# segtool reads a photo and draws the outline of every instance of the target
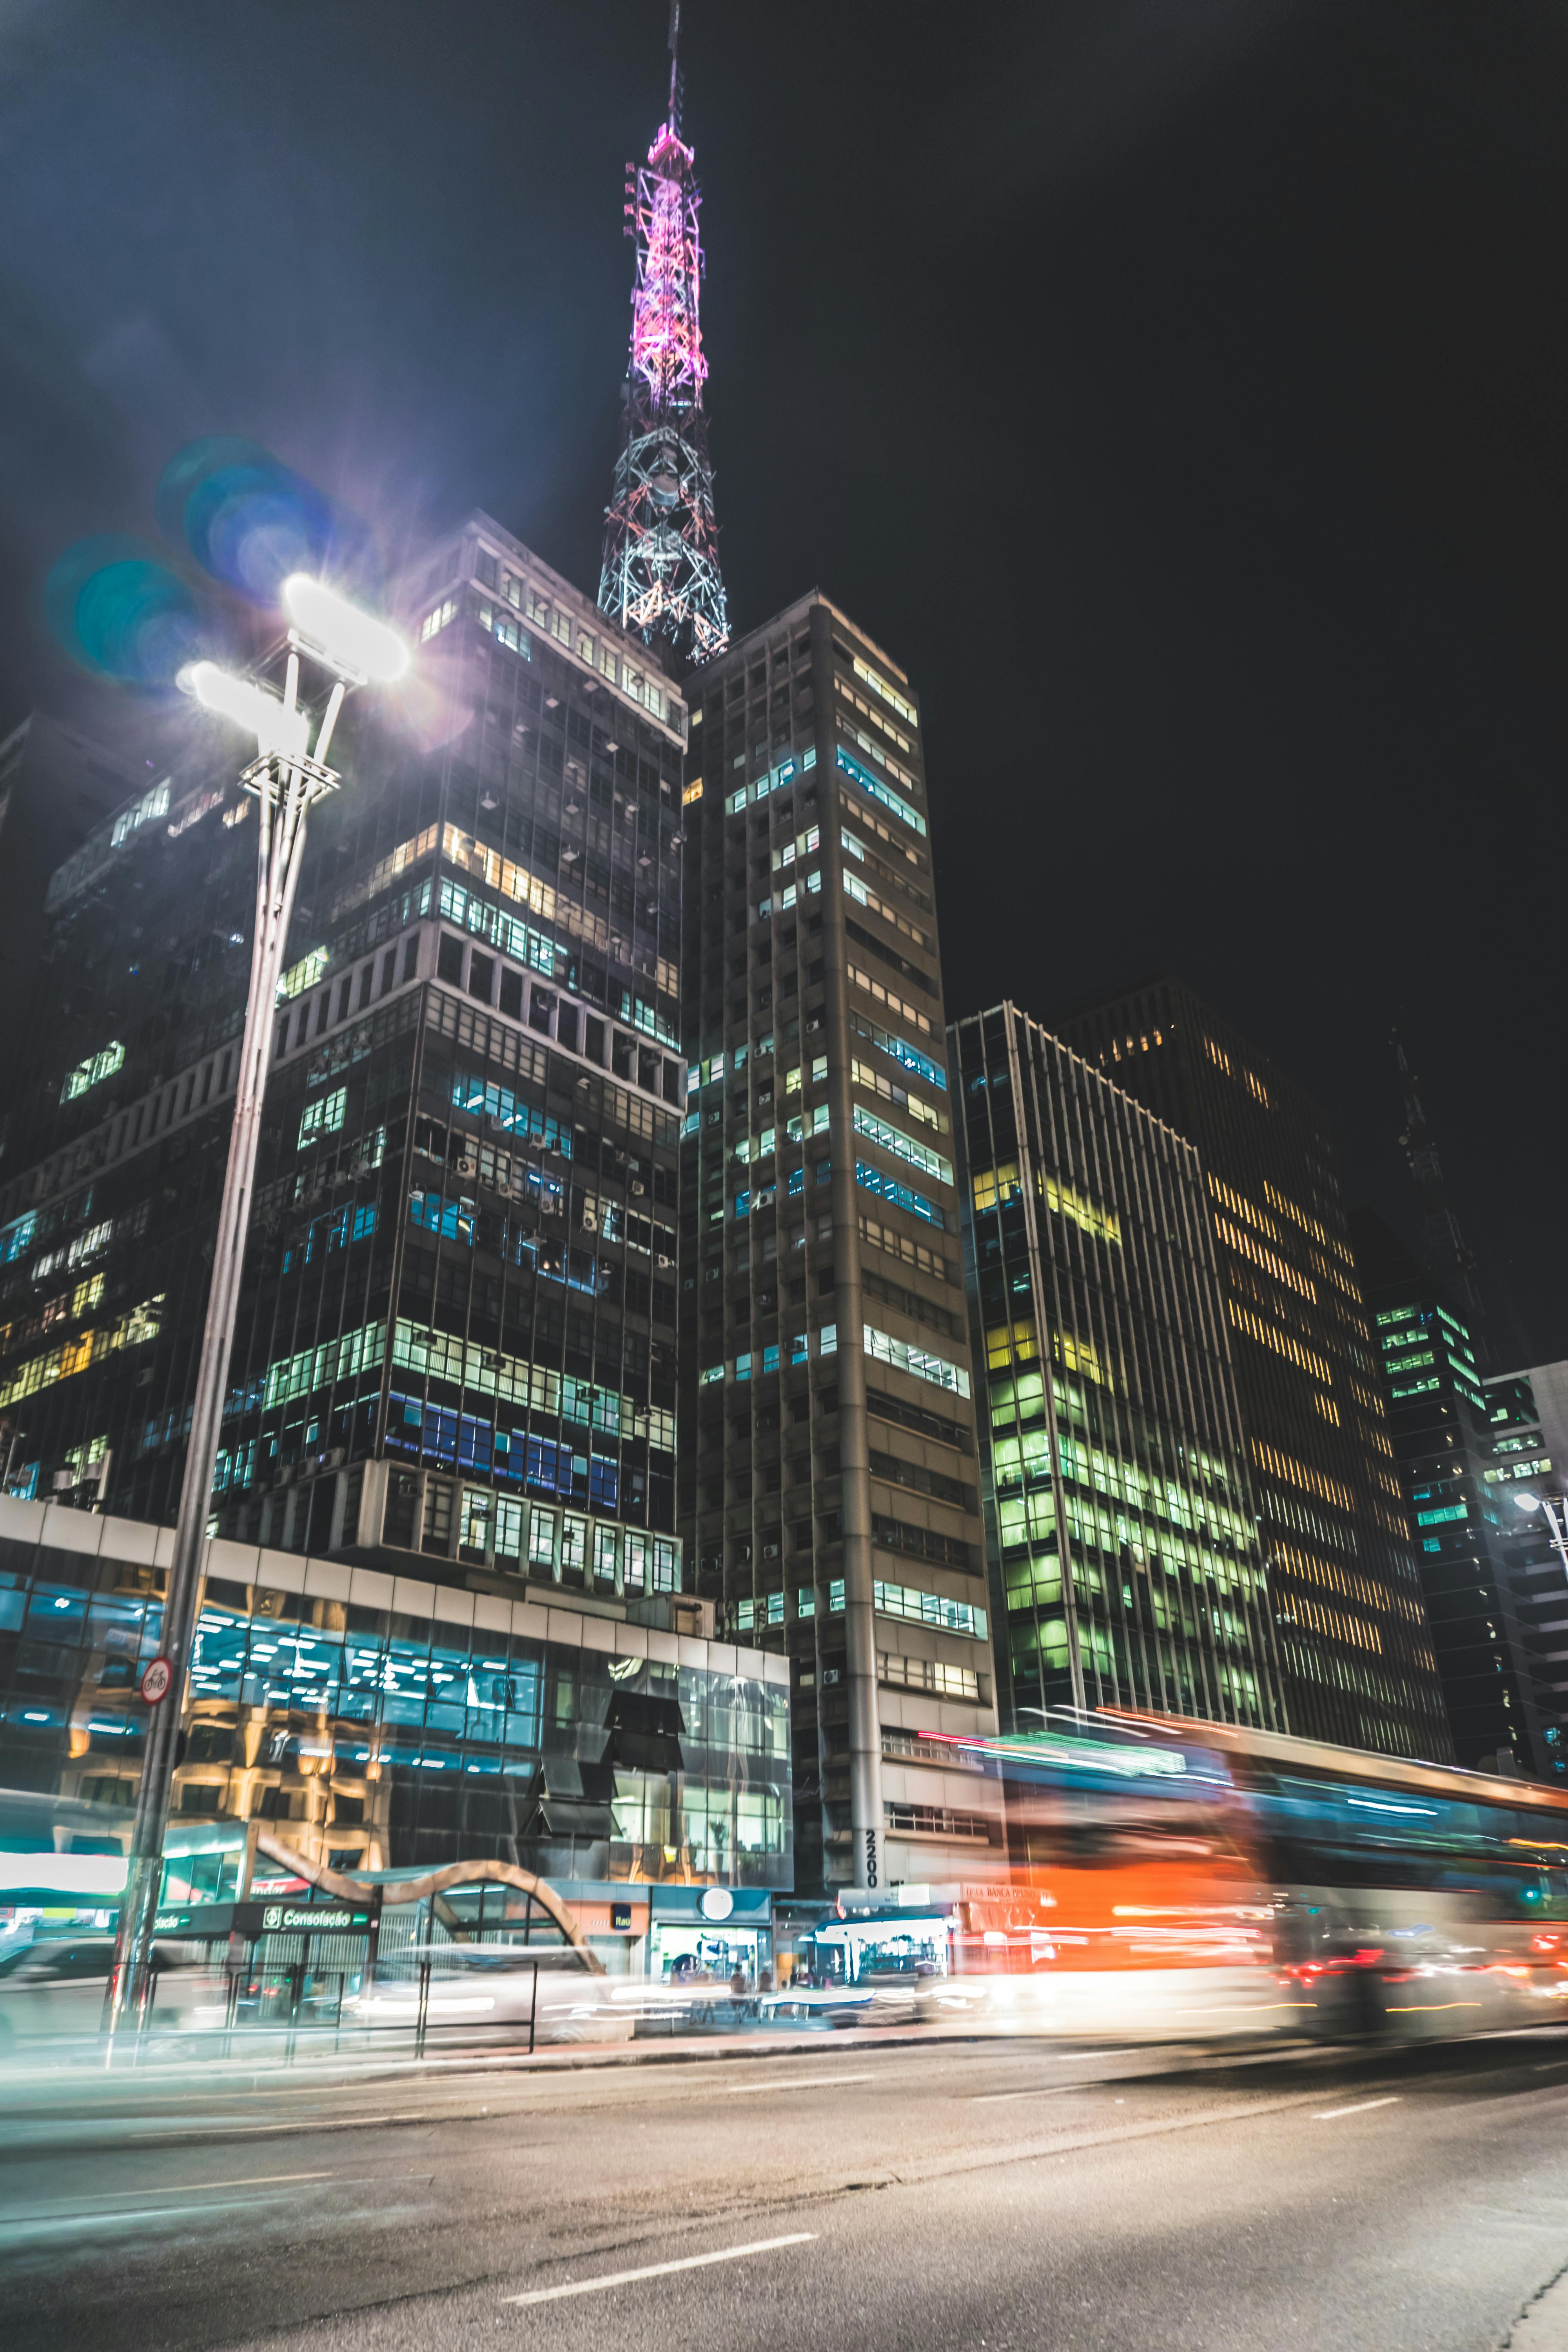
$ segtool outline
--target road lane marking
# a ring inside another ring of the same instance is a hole
[[[330,2169],[288,2173],[271,2176],[254,2176],[226,2180],[193,2182],[186,2184],[171,2184],[145,2189],[116,2192],[119,2197],[174,2196],[184,2194],[205,2194],[215,2190],[253,2186],[313,2181],[337,2178]]]
[[[685,2258],[504,2297],[503,2303],[517,2305],[535,2305],[599,2291],[625,2284],[721,2263],[813,2241],[816,2233],[798,2232],[704,2254]]]
[[[749,2095],[760,2092],[785,2091],[826,2085],[864,2083],[879,2079],[871,2071],[847,2074],[831,2074],[804,2078],[793,2078],[786,2081],[749,2083],[717,2086],[724,2095]]]
[[[1401,2095],[1391,2095],[1387,2096],[1357,2103],[1315,2115],[1312,2119],[1319,2121],[1333,2120],[1401,2102]]]
[[[987,2104],[1047,2096],[1068,2095],[1075,2090],[1095,2091],[1105,2087],[1100,2081],[1083,2084],[1058,2084],[986,2095],[970,2095],[970,2104]]]
[[[218,2192],[256,2186],[293,2186],[329,2180],[338,2187],[374,2185],[385,2181],[395,2185],[409,2179],[428,2183],[434,2176],[412,2173],[366,2176],[342,2176],[331,2171],[306,2173],[253,2177],[224,2181],[171,2184],[140,2190],[127,2189],[83,2199],[57,2200],[48,2206],[11,2210],[0,2208],[0,2235],[17,2228],[92,2226],[128,2221],[157,2220],[171,2214],[207,2210],[201,2202],[195,2207],[167,2203],[156,2209],[126,2201],[151,2198],[209,2200]]]

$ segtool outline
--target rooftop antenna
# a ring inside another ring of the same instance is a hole
[[[727,604],[720,565],[703,392],[707,373],[698,318],[702,265],[694,153],[681,133],[682,79],[679,63],[679,0],[671,0],[668,44],[670,60],[668,110],[642,164],[627,163],[622,222],[636,251],[628,362],[624,390],[621,440],[606,517],[598,605],[625,627],[658,647],[678,671],[716,656],[729,644]]]
[[[680,131],[683,95],[683,79],[679,67],[678,51],[679,29],[680,0],[671,0],[670,16],[668,46],[670,58],[670,77],[668,118],[671,128],[679,137]]]

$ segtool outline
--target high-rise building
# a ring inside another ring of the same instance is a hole
[[[1434,1277],[1466,1320],[1484,1363],[1488,1351],[1485,1336],[1486,1311],[1476,1258],[1467,1244],[1449,1195],[1438,1152],[1421,1102],[1416,1078],[1397,1033],[1393,1039],[1401,1087],[1405,1125],[1400,1137],[1413,1180],[1421,1197],[1425,1255]]]
[[[663,646],[677,665],[710,659],[729,643],[727,604],[719,564],[713,488],[702,394],[707,373],[699,322],[702,265],[694,152],[681,138],[681,78],[678,63],[679,0],[672,0],[669,34],[670,75],[668,110],[642,166],[627,165],[624,224],[637,248],[629,354],[611,504],[606,509],[599,605],[625,628]]]
[[[973,1357],[985,1367],[979,1418],[1001,1712],[1008,1728],[1037,1732],[1047,1711],[1125,1706],[1282,1729],[1274,1626],[1232,1368],[1232,1345],[1199,1158],[1194,1147],[1008,1003],[949,1032]]]
[[[700,1594],[714,1599],[735,1633],[788,1656],[793,1675],[797,1882],[803,1889],[984,1877],[1003,1842],[996,1783],[954,1764],[946,1737],[994,1729],[995,1714],[921,713],[904,671],[838,609],[814,592],[694,673],[683,818],[687,845],[682,1000],[690,1086],[681,1161],[681,1463],[679,1511]]]
[[[1289,1725],[1292,1733],[1391,1752],[1448,1759],[1449,1738],[1366,1312],[1356,1277],[1327,1123],[1312,1099],[1183,984],[1163,978],[1077,1013],[1056,1024],[1064,1040],[1196,1146],[1203,1165],[1234,1345],[1237,1386],[1269,1568]]]
[[[1568,1364],[1559,1361],[1489,1378],[1484,1383],[1492,1459],[1482,1477],[1493,1496],[1502,1570],[1510,1590],[1511,1612],[1523,1629],[1525,1656],[1521,1667],[1532,1696],[1525,1713],[1539,1742],[1527,1768],[1545,1779],[1568,1779],[1568,1569],[1553,1522],[1561,1528],[1568,1499]],[[1535,1508],[1521,1507],[1519,1498],[1534,1496]]]
[[[33,1024],[27,1017],[45,937],[45,898],[50,876],[131,793],[138,777],[129,761],[74,728],[36,710],[0,743],[0,998],[11,1012],[0,1038],[0,1134],[8,1134],[12,1111],[24,1078],[33,1038]],[[0,1157],[0,1169],[15,1155],[8,1148]]]
[[[683,696],[647,651],[488,518],[476,514],[403,581],[399,599],[418,650],[412,684],[395,710],[356,701],[339,736],[342,781],[313,814],[278,1008],[254,1209],[213,1501],[216,1534],[261,1561],[225,1599],[245,1625],[203,1633],[205,1660],[254,1633],[255,1590],[297,1591],[269,1554],[325,1563],[319,1606],[277,1610],[321,1653],[332,1607],[361,1605],[335,1564],[376,1570],[385,1622],[362,1630],[404,1640],[392,1571],[437,1592],[426,1618],[496,1629],[486,1687],[505,1688],[521,1608],[664,1620],[669,1657],[617,1686],[617,1705],[673,1695],[682,1559],[674,1527],[678,1141],[685,1089],[679,980]],[[0,1196],[0,1401],[9,1493],[171,1522],[179,1491],[243,1008],[255,888],[255,804],[238,784],[237,747],[193,709],[187,755],[121,807],[56,874],[49,891],[40,1077],[18,1114],[15,1167]],[[431,1663],[427,1622],[424,1665],[369,1676],[368,1722],[424,1722],[387,1817],[389,1863],[523,1840],[529,1803],[605,1876],[615,1849],[673,1853],[676,1874],[788,1873],[787,1769],[752,1771],[738,1815],[687,1799],[681,1838],[614,1829],[615,1783],[585,1744],[552,1767],[490,1711],[463,1721],[462,1682]]]
[[[1527,1776],[1542,1777],[1553,1766],[1537,1693],[1538,1664],[1522,1570],[1532,1531],[1512,1504],[1514,1475],[1533,1479],[1540,1461],[1527,1383],[1483,1386],[1468,1327],[1432,1275],[1374,1213],[1360,1210],[1349,1220],[1358,1275],[1376,1333],[1381,1376],[1458,1762],[1492,1769],[1500,1753]]]
[[[1568,1361],[1557,1360],[1486,1381],[1488,1391],[1501,1390],[1508,1379],[1527,1383],[1531,1411],[1527,1422],[1541,1432],[1541,1445],[1533,1450],[1547,1452],[1552,1458],[1552,1477],[1568,1481]],[[1530,1451],[1523,1444],[1510,1451]]]

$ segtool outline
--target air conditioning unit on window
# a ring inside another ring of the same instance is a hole
[[[476,1177],[478,1172],[477,1162],[471,1158],[464,1157],[458,1159],[456,1163],[456,1172],[460,1177]]]

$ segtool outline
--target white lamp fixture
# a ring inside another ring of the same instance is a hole
[[[261,753],[275,752],[288,758],[302,757],[308,746],[310,723],[308,712],[287,707],[281,699],[256,682],[233,676],[209,661],[201,661],[181,671],[179,684],[205,707],[255,735]]]
[[[321,582],[300,572],[286,580],[281,594],[284,606],[298,628],[333,662],[368,680],[382,684],[395,683],[405,675],[411,659],[407,644],[389,625],[363,612]]]

